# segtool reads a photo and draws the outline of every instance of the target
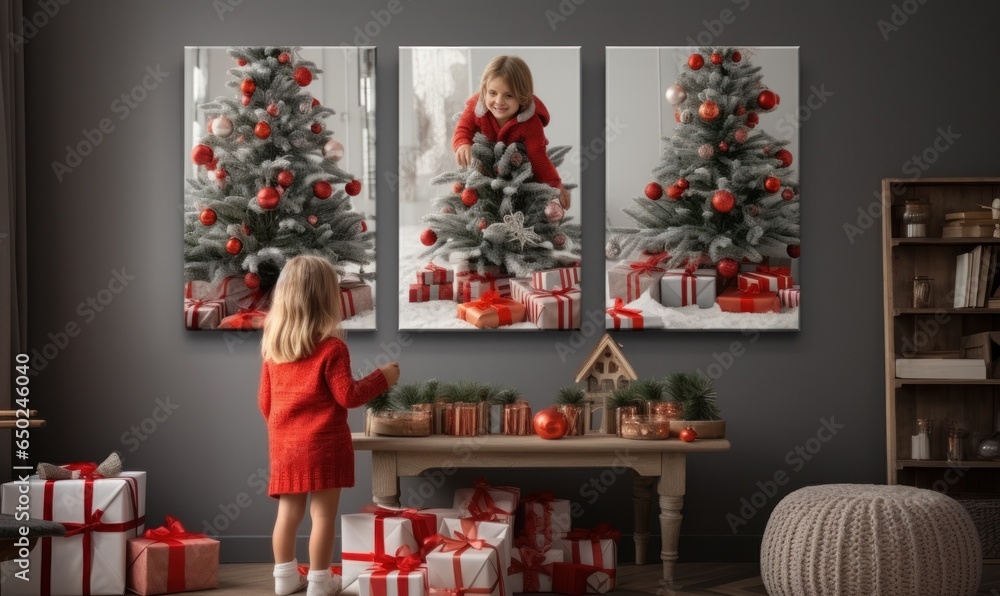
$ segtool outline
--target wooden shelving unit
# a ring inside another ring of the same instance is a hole
[[[1000,178],[948,178],[902,179],[883,179],[882,188],[885,378],[887,431],[887,479],[890,484],[904,484],[953,492],[994,493],[1000,498],[1000,461],[978,458],[978,442],[994,433],[1000,411],[1000,379],[970,380],[940,379],[896,379],[895,360],[905,352],[953,352],[959,350],[962,336],[980,332],[1000,330],[1000,308],[954,308],[950,294],[954,288],[956,256],[978,245],[1000,244],[1000,238],[940,238],[946,212],[972,211],[1000,196]],[[931,203],[931,215],[926,238],[905,238],[902,216],[905,200],[925,199]],[[911,460],[911,439],[917,418],[931,418],[937,421],[929,460]],[[966,430],[965,461],[951,462],[945,460],[946,431],[944,420],[955,420]],[[934,278],[930,308],[912,308],[912,281],[916,275]]]

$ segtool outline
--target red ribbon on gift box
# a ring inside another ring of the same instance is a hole
[[[544,565],[545,555],[542,551],[529,544],[520,544],[518,548],[520,559],[512,559],[511,566],[509,570],[510,574],[523,573],[523,592],[540,592],[540,575],[552,576],[552,564]]]
[[[567,533],[566,540],[571,541],[572,559],[575,563],[581,561],[580,550],[580,542],[590,540],[592,550],[594,565],[603,568],[613,568],[616,562],[610,562],[611,566],[605,564],[601,547],[601,540],[611,540],[616,544],[620,541],[621,535],[620,531],[613,529],[608,523],[602,523],[592,529],[577,528]]]
[[[791,267],[771,267],[763,264],[757,266],[755,272],[763,274],[768,274],[776,276],[791,276]]]
[[[422,284],[426,283],[441,284],[446,282],[449,269],[440,266],[430,261],[423,269],[431,272],[431,281],[427,283],[425,277],[421,275],[423,272],[418,272],[417,281]]]
[[[530,495],[523,500],[525,507],[525,528],[524,532],[527,534],[540,534],[544,536],[544,544],[546,551],[552,543],[553,535],[551,515],[553,511],[552,503],[556,498],[554,492],[550,491],[546,491]],[[543,512],[540,516],[534,515],[529,511],[532,504],[536,504],[541,505]],[[539,525],[539,519],[542,521]]]
[[[641,287],[640,280],[642,276],[665,272],[664,268],[657,266],[659,258],[655,256],[643,261],[629,262],[629,272],[626,276],[627,297],[631,300],[637,299],[641,293]]]
[[[441,552],[448,553],[453,553],[453,571],[457,590],[438,590],[437,593],[446,592],[455,596],[461,596],[465,594],[492,594],[493,590],[498,587],[501,595],[505,593],[504,579],[506,574],[502,567],[499,548],[478,537],[478,528],[472,520],[462,520],[462,532],[455,532],[453,537],[447,537],[439,534],[429,540],[436,545],[441,545]],[[464,587],[464,581],[462,577],[461,554],[469,549],[482,550],[486,549],[493,550],[496,555],[496,568],[497,579],[493,585],[487,588],[474,588]]]
[[[625,302],[620,298],[615,298],[613,307],[607,309],[606,311],[612,318],[616,329],[620,329],[622,318],[629,318],[632,322],[632,329],[644,329],[644,318],[641,314],[642,311],[637,309],[629,309],[625,308]]]
[[[613,589],[616,576],[616,569],[605,569],[595,566],[573,563],[558,563],[553,563],[553,592],[570,596],[581,596],[588,593],[587,579],[595,572],[603,572],[609,576],[608,582],[612,585],[607,586],[607,591]]]
[[[680,277],[681,283],[681,306],[687,306],[695,303],[697,294],[697,283],[698,277],[693,274],[696,269],[689,270],[685,269],[684,273],[675,273],[669,272],[665,273],[665,277]]]
[[[490,493],[490,489],[511,492],[515,497],[515,508],[520,490],[513,487],[501,486],[491,486],[484,478],[480,477],[475,480],[474,485],[475,490],[468,506],[469,511],[472,516],[486,514],[506,516],[513,515],[514,511],[508,511],[503,509],[498,506]]]
[[[580,294],[580,289],[573,286],[566,286],[558,289],[550,290],[535,289],[523,297],[525,305],[533,310],[532,318],[536,323],[540,317],[542,305],[537,302],[550,297],[556,299],[557,315],[557,329],[569,329],[574,327],[573,312],[573,297],[569,294]]]
[[[504,304],[507,299],[501,297],[499,292],[495,290],[489,290],[482,295],[477,301],[473,302],[474,307],[484,311],[492,308],[497,311],[499,320],[499,325],[511,325],[513,321],[512,313],[509,307]]]
[[[208,538],[205,534],[188,532],[183,526],[180,521],[168,514],[165,518],[165,525],[154,529],[147,529],[142,537],[154,541],[145,547],[138,554],[129,564],[130,567],[152,544],[163,543],[168,544],[168,561],[167,588],[170,593],[187,591],[185,572],[186,562],[186,552],[183,540]]]
[[[398,510],[382,508],[375,505],[368,505],[362,509],[362,512],[371,514],[375,516],[377,520],[384,520],[385,518],[402,517],[411,521],[411,525],[415,539],[418,545],[423,544],[427,538],[432,536],[437,533],[437,529],[436,525],[437,517],[433,514],[423,513],[419,510],[414,508],[410,508]],[[384,542],[382,555],[384,556]]]
[[[423,563],[420,556],[410,551],[406,546],[398,548],[396,555],[377,555],[373,565],[368,569],[371,573],[370,580],[371,596],[388,596],[388,574],[394,571],[399,571],[396,580],[396,596],[409,596],[408,585],[408,574],[417,571]],[[426,585],[427,578],[425,573],[420,572]]]

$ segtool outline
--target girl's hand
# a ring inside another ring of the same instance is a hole
[[[571,204],[571,197],[569,192],[564,188],[560,186],[560,192],[559,201],[561,205],[564,209],[569,209]]]
[[[398,381],[400,377],[400,370],[398,362],[393,361],[388,364],[381,367],[380,368],[387,381],[387,385],[390,387],[394,386]]]
[[[465,144],[467,145],[462,145],[456,150],[455,155],[457,164],[461,167],[464,168],[468,166],[471,160],[471,145]]]

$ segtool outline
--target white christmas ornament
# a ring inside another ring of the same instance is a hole
[[[682,111],[680,116],[681,122],[686,124],[693,122],[693,111],[689,110]]]
[[[213,120],[212,127],[212,132],[217,136],[221,138],[227,138],[233,133],[233,123],[227,116],[221,116]]]
[[[340,161],[343,157],[345,153],[344,146],[338,141],[331,139],[323,146],[323,156],[330,160],[336,162]]]
[[[671,85],[666,89],[665,96],[668,102],[673,105],[677,105],[685,101],[687,97],[686,91],[677,83]]]
[[[550,201],[544,209],[544,213],[547,220],[551,223],[556,223],[562,220],[564,216],[564,209],[558,201]]]

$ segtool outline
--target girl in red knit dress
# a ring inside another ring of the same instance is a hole
[[[269,495],[278,499],[278,510],[273,535],[275,594],[282,596],[301,590],[308,583],[307,596],[329,596],[340,590],[340,578],[330,573],[340,489],[354,486],[353,450],[346,408],[360,407],[395,384],[399,376],[398,364],[393,361],[359,381],[353,379],[347,346],[343,343],[339,285],[336,270],[327,260],[316,256],[297,256],[286,263],[275,286],[271,310],[265,319],[262,340],[263,361],[259,392],[259,406],[267,424],[270,461]],[[308,494],[312,526],[309,545],[310,569],[307,577],[299,574],[295,557],[295,535],[305,512]]]
[[[463,168],[469,165],[472,158],[471,147],[475,133],[481,132],[492,142],[501,142],[508,144],[518,142],[524,145],[535,180],[549,185],[560,190],[560,202],[565,209],[570,207],[570,194],[562,186],[560,178],[546,151],[547,140],[542,129],[549,123],[549,114],[545,106],[533,93],[533,81],[531,71],[520,57],[500,55],[489,62],[482,75],[480,91],[469,98],[453,134],[453,147],[458,165]]]

